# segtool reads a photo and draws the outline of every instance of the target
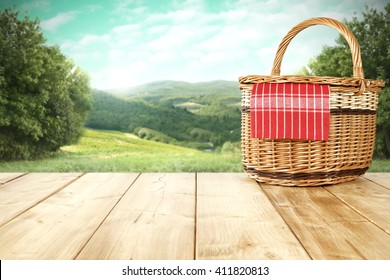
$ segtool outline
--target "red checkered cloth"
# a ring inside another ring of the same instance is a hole
[[[330,109],[330,89],[328,85],[316,85],[305,83],[260,83],[253,86],[251,98],[251,138],[276,139],[315,140],[326,141],[329,135]]]

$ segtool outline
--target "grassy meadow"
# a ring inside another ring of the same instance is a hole
[[[103,131],[86,129],[78,144],[63,147],[60,152],[54,154],[50,157],[46,159],[31,161],[0,162],[0,172],[196,172],[242,172],[240,151],[225,153],[211,153],[183,147],[151,141],[140,139],[133,135],[115,131]]]
[[[42,160],[26,161],[0,162],[0,172],[242,172],[241,159],[241,155],[239,150],[224,152],[205,152],[198,150],[179,146],[141,139],[131,134],[115,131],[109,131],[86,129],[78,144],[63,147],[60,152],[55,153],[50,157]],[[374,161],[368,172],[390,172],[390,160],[374,160]]]

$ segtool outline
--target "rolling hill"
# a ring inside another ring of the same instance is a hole
[[[219,81],[200,83],[191,83],[176,81],[160,81],[138,86],[121,92],[115,91],[110,92],[93,91],[93,108],[86,123],[87,127],[98,129],[116,130],[133,133],[145,139],[202,149],[213,149],[227,142],[240,142],[240,92],[238,88],[238,83],[229,81]]]
[[[116,131],[98,130],[85,129],[81,138],[78,143],[73,145],[62,147],[60,152],[55,153],[50,157],[43,159],[31,161],[0,162],[0,172],[242,172],[241,159],[239,149],[229,149],[229,147],[224,147],[219,153],[209,153],[193,149],[141,139],[130,134]]]

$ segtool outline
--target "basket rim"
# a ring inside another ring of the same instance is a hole
[[[315,82],[318,80],[323,80],[329,82],[330,84],[333,83],[338,85],[345,82],[350,82],[358,84],[363,80],[367,83],[374,84],[380,86],[384,86],[385,84],[383,80],[365,79],[350,77],[344,77],[322,76],[318,76],[312,75],[308,76],[304,75],[268,75],[251,74],[239,77],[239,83],[251,83],[256,82],[256,80],[262,81],[264,79],[271,79],[281,83],[291,82],[298,78],[304,79],[309,81]]]
[[[383,80],[364,79],[360,78],[348,77],[317,76],[293,75],[247,75],[245,76],[239,76],[239,83],[242,84],[268,83],[305,83],[322,84],[326,84],[332,86],[358,87],[360,88],[363,82],[368,90],[386,86]]]

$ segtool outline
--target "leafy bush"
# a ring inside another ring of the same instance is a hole
[[[152,140],[158,142],[167,143],[171,143],[173,144],[177,142],[177,140],[164,134],[164,133],[147,128],[142,127],[142,128],[139,127],[134,130],[134,133],[141,138],[147,140]]]
[[[353,32],[360,46],[364,72],[366,78],[371,79],[380,79],[386,82],[386,86],[379,95],[379,101],[377,115],[377,139],[375,147],[375,156],[382,158],[390,158],[390,92],[389,88],[390,78],[390,3],[385,6],[385,11],[378,11],[367,7],[362,18],[356,16],[350,21],[345,22],[346,26]],[[340,35],[336,42],[336,46],[326,46],[318,56],[309,63],[309,69],[304,69],[301,71],[320,76],[352,76],[352,62],[350,49],[346,40]]]
[[[0,13],[0,141],[0,160],[25,159],[41,157],[50,152],[58,150],[61,146],[75,142],[80,136],[87,113],[90,108],[88,77],[68,59],[61,53],[58,47],[50,47],[45,45],[45,39],[40,29],[38,20],[31,20],[26,17],[22,20],[18,19],[18,12],[5,10]]]

